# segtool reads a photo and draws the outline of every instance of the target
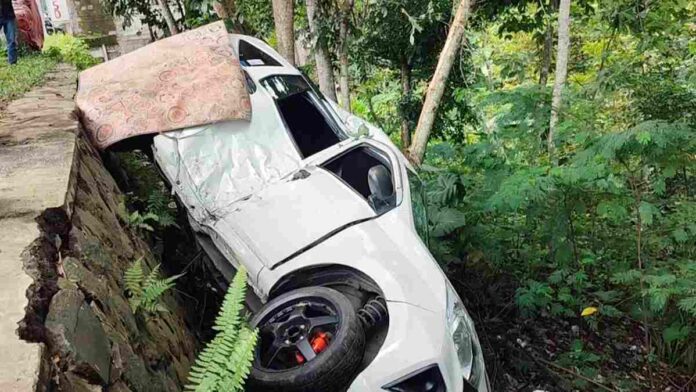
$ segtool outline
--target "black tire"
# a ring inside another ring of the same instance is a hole
[[[267,322],[284,309],[304,300],[320,300],[331,304],[339,321],[328,347],[311,360],[292,368],[276,370],[267,368],[261,365],[260,354],[263,339],[259,338],[247,386],[250,391],[280,392],[333,392],[347,389],[362,361],[365,343],[365,335],[360,321],[350,301],[338,291],[323,287],[307,287],[291,291],[280,296],[267,303],[250,323],[262,331]]]

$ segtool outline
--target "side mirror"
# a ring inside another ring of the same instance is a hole
[[[390,172],[385,166],[380,164],[370,168],[368,172],[368,186],[373,197],[384,200],[393,195],[394,191]]]

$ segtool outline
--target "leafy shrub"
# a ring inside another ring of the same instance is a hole
[[[228,289],[213,328],[217,333],[200,354],[190,372],[186,390],[198,392],[226,392],[243,391],[245,379],[248,375],[253,357],[254,348],[257,340],[257,331],[248,327],[242,318],[243,302],[245,297],[246,283],[246,271],[242,268],[237,273]]]
[[[174,281],[180,277],[180,274],[163,279],[159,275],[159,264],[152,269],[149,274],[145,275],[142,264],[142,258],[138,258],[126,271],[124,277],[126,288],[130,295],[129,300],[130,306],[134,313],[141,309],[151,313],[158,311],[168,311],[162,305],[160,301],[163,294],[174,286]]]
[[[99,59],[92,56],[89,52],[89,48],[83,40],[68,34],[54,34],[47,36],[44,42],[43,52],[50,56],[62,61],[76,66],[79,70],[83,70],[99,63]]]

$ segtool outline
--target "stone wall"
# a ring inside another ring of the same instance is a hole
[[[43,187],[41,181],[30,189],[4,181],[5,177],[20,178],[23,170],[36,170],[20,166],[14,167],[10,177],[3,176],[4,162],[0,160],[0,225],[5,229],[19,216],[35,220],[36,234],[19,238],[33,238],[18,258],[4,251],[6,244],[0,239],[0,254],[6,267],[22,267],[32,282],[1,286],[0,298],[27,296],[26,308],[15,337],[7,336],[3,323],[2,349],[12,346],[16,352],[35,353],[34,357],[0,374],[0,386],[3,391],[51,390],[64,391],[175,391],[181,389],[198,347],[197,341],[184,321],[183,312],[174,296],[169,294],[163,298],[167,311],[147,316],[133,313],[128,304],[123,281],[124,273],[132,261],[141,257],[150,268],[157,263],[150,249],[118,216],[123,196],[95,150],[80,133],[78,123],[64,111],[55,108],[68,106],[65,100],[73,100],[64,92],[60,95],[44,96],[34,101],[33,116],[41,117],[42,110],[52,111],[51,117],[72,125],[41,133],[44,138],[61,140],[62,144],[51,144],[51,154],[66,157],[66,180]],[[15,144],[10,142],[23,127],[12,114],[13,104],[0,125],[0,150],[25,149],[40,139]],[[53,196],[52,201],[41,204],[43,209],[20,209],[23,203],[8,204],[4,194],[10,194],[18,200],[37,197],[36,192]],[[74,74],[63,70],[64,81],[74,94]],[[54,175],[61,178],[60,165],[53,165]],[[24,165],[31,166],[33,161],[29,160]]]

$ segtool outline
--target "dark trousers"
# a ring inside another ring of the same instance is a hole
[[[8,62],[11,64],[15,64],[17,61],[17,44],[16,33],[17,29],[16,18],[10,19],[0,19],[0,30],[3,30],[5,35],[8,47]]]

